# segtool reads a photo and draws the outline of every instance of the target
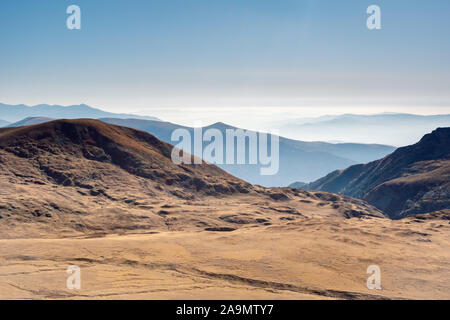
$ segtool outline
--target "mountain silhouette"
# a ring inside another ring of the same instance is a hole
[[[356,163],[365,162],[380,158],[393,151],[395,147],[373,144],[363,144],[345,143],[335,144],[320,142],[305,142],[279,137],[280,157],[280,168],[277,174],[272,176],[261,176],[260,171],[261,165],[239,164],[218,164],[218,166],[237,177],[254,184],[270,187],[286,186],[297,180],[310,182],[334,170],[344,168]],[[183,129],[188,130],[193,138],[194,131],[192,127],[183,126],[168,122],[138,119],[101,118],[98,120],[108,123],[143,130],[163,141],[172,144],[177,144],[171,138],[172,133],[177,129]],[[227,129],[239,129],[224,123],[219,122],[203,128],[203,132],[208,129],[216,129],[222,132],[224,137]],[[49,121],[49,119],[41,118],[28,118],[10,125],[10,127],[38,123]],[[224,145],[224,157],[226,157],[226,149]],[[204,147],[209,143],[204,142]]]

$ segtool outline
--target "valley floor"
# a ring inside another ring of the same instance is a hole
[[[112,235],[97,237],[30,239],[0,239],[0,299],[376,299],[380,298],[431,299],[450,299],[450,226],[448,220],[408,218],[397,222],[382,218],[350,219],[323,217],[312,217],[306,220],[262,226],[244,226],[230,232],[216,232],[196,230],[169,231],[164,230],[138,234]],[[66,289],[67,268],[70,264],[81,267],[81,290]],[[381,290],[369,290],[366,286],[368,265],[378,265],[381,269]]]

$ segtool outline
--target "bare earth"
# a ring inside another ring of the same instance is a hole
[[[220,200],[212,199],[209,207],[205,202],[182,204],[167,209],[166,222],[170,217],[174,224],[172,228],[164,226],[135,234],[96,235],[60,238],[55,233],[54,238],[0,239],[0,299],[316,299],[375,299],[379,298],[450,299],[450,238],[448,214],[437,214],[429,218],[413,217],[398,221],[375,217],[368,217],[345,219],[331,208],[332,201],[326,204],[317,198],[307,203],[296,198],[274,208],[280,211],[268,210],[265,202],[254,203],[254,197],[244,195]],[[81,290],[66,290],[66,270],[69,265],[78,265],[81,269],[82,281]],[[370,290],[366,288],[367,268],[371,264],[379,265],[382,273],[382,290]],[[227,220],[220,227],[235,231],[206,231],[192,223],[194,219],[200,220],[209,219]],[[298,213],[282,212],[284,207],[298,207]],[[218,213],[216,207],[226,208]],[[163,200],[159,205],[167,207]],[[174,222],[183,219],[180,225]]]

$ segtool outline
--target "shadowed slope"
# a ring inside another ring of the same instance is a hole
[[[280,163],[279,170],[276,175],[264,176],[260,174],[261,164],[236,165],[216,164],[221,168],[233,175],[251,183],[268,187],[279,186],[286,186],[296,180],[303,181],[312,181],[331,171],[347,167],[354,164],[378,159],[392,152],[395,148],[390,146],[373,144],[357,144],[353,143],[335,144],[320,142],[310,142],[298,141],[279,137],[280,155]],[[148,132],[163,141],[172,144],[179,143],[171,139],[172,133],[177,129],[184,129],[190,132],[192,139],[194,135],[193,128],[179,125],[168,122],[139,119],[101,118],[99,120],[110,124],[128,127]],[[39,117],[37,118],[28,118],[10,125],[12,127],[35,124],[50,121],[48,118]],[[203,130],[214,129],[221,131],[224,137],[227,129],[239,129],[219,122],[203,128]],[[224,142],[224,156],[223,163],[225,163],[226,155],[225,140]],[[204,141],[203,149],[211,142]]]
[[[350,196],[363,199],[367,201],[394,218],[400,218],[411,213],[423,213],[450,208],[450,128],[439,128],[431,133],[426,135],[416,144],[398,149],[393,153],[382,159],[366,164],[355,165],[340,171],[335,171],[324,177],[310,184],[305,188],[344,194]]]

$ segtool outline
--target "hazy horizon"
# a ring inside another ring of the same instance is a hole
[[[338,116],[347,114],[364,115],[397,114],[409,114],[421,116],[444,115],[450,114],[450,108],[444,108],[424,109],[419,107],[399,108],[394,109],[394,111],[375,108],[340,108],[288,107],[274,110],[270,107],[228,107],[218,108],[211,112],[202,108],[197,108],[169,107],[165,108],[157,107],[141,110],[129,107],[113,110],[107,107],[88,104],[83,102],[69,104],[51,103],[46,102],[33,104],[21,103],[9,103],[6,101],[0,101],[0,104],[13,105],[22,105],[28,107],[33,107],[41,105],[70,107],[68,106],[86,105],[107,112],[135,114],[141,116],[151,116],[156,117],[163,121],[172,122],[182,125],[194,126],[195,125],[206,125],[218,122],[223,122],[228,124],[237,126],[241,123],[248,123],[250,127],[267,124],[275,124],[287,120],[292,120],[315,119],[328,116]],[[252,119],[240,118],[234,118],[238,114],[252,115]],[[255,110],[260,111],[260,114],[255,115]],[[188,114],[182,112],[187,110],[189,110]]]
[[[353,109],[348,110],[342,109],[343,113],[327,113],[318,115],[317,108],[312,111],[317,112],[308,116],[297,108],[292,108],[289,114],[285,108],[280,112],[276,113],[270,108],[262,108],[242,108],[238,110],[240,117],[236,119],[236,108],[223,109],[219,112],[207,112],[204,108],[190,109],[188,113],[180,109],[159,109],[159,112],[150,111],[133,113],[125,111],[119,115],[111,113],[103,115],[96,111],[83,111],[78,118],[91,118],[114,117],[130,119],[139,118],[143,115],[178,125],[193,127],[205,127],[220,122],[236,127],[261,132],[270,132],[274,130],[282,137],[303,141],[315,142],[381,144],[398,147],[413,144],[420,140],[422,136],[434,130],[438,127],[450,127],[450,114],[425,114],[401,112],[390,112],[358,113]],[[29,108],[43,106],[72,107],[87,106],[99,111],[107,111],[84,104],[68,106],[42,104],[34,106],[20,104],[20,117],[16,116],[16,120],[23,120],[26,114],[23,110],[24,106]],[[39,116],[54,118],[63,117],[58,108],[55,115],[47,107],[40,113],[30,112],[30,117]],[[73,111],[66,116],[74,118]],[[14,122],[9,118],[2,119],[0,114],[0,120],[6,120]],[[90,112],[94,112],[95,116]]]
[[[0,42],[7,45],[0,53],[1,74],[0,78],[1,98],[3,103],[33,105],[42,103],[70,105],[82,102],[110,112],[143,112],[172,121],[187,121],[186,116],[195,116],[197,121],[213,121],[214,113],[224,114],[225,120],[234,118],[241,122],[250,116],[257,117],[280,118],[280,114],[312,116],[341,113],[364,113],[401,112],[427,114],[432,113],[448,113],[450,109],[450,43],[444,40],[450,24],[446,14],[450,8],[449,1],[409,1],[381,2],[382,30],[368,30],[366,26],[367,8],[373,1],[310,1],[286,0],[274,2],[265,0],[215,2],[207,1],[134,1],[131,7],[127,1],[77,1],[82,13],[81,30],[67,30],[66,25],[66,8],[73,3],[69,1],[24,1],[0,3],[0,29]],[[177,115],[176,109],[187,110],[183,116]]]
[[[265,131],[273,129],[290,138],[306,140],[343,141],[378,143],[381,134],[363,139],[356,134],[343,140],[330,134],[304,135],[288,128],[288,123],[305,118],[344,114],[408,113],[425,115],[450,113],[450,43],[445,41],[450,24],[446,14],[450,9],[450,1],[438,0],[431,3],[424,0],[379,2],[381,13],[381,30],[368,30],[366,23],[368,6],[375,3],[368,0],[331,1],[285,0],[274,2],[269,0],[229,1],[135,0],[131,7],[128,1],[76,1],[81,11],[81,30],[69,30],[66,26],[67,8],[73,1],[24,1],[0,3],[0,29],[9,31],[0,33],[0,42],[8,45],[0,53],[0,101],[4,103],[33,105],[42,104],[73,105],[84,104],[109,112],[150,116],[182,125],[198,127],[220,122],[247,129]],[[412,138],[391,144],[411,142],[419,136],[417,132]]]

